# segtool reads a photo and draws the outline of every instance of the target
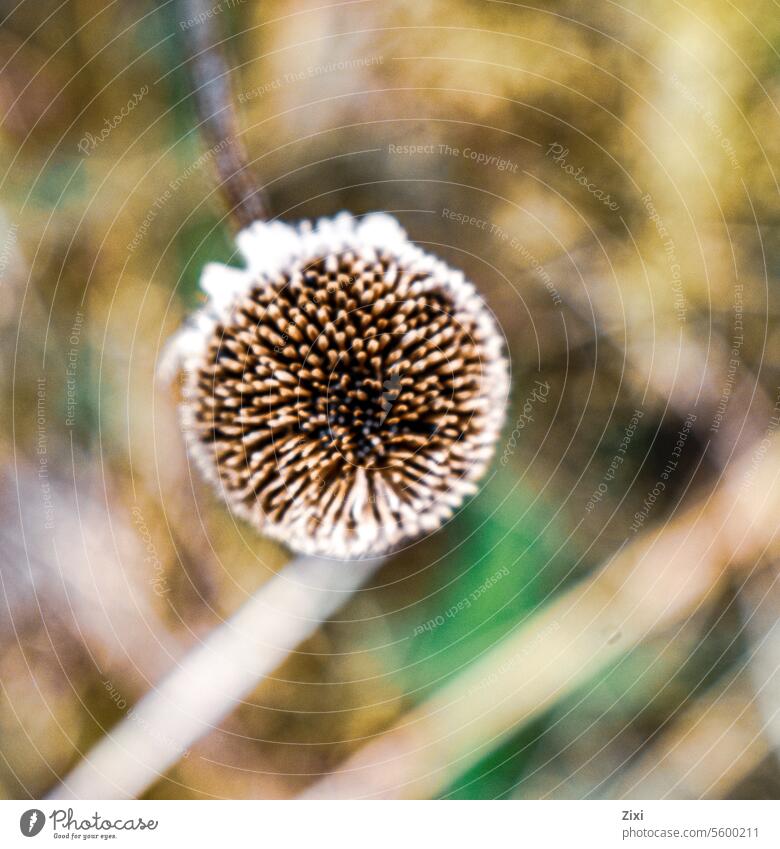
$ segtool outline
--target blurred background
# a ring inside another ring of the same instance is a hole
[[[184,655],[286,562],[290,554],[233,517],[189,466],[177,420],[177,390],[154,379],[166,340],[199,303],[198,274],[205,261],[240,262],[191,101],[182,36],[193,26],[209,26],[224,42],[244,144],[275,215],[285,220],[383,209],[396,215],[414,241],[465,271],[482,292],[505,333],[513,374],[511,408],[486,484],[445,528],[393,558],[353,600],[147,792],[150,798],[290,798],[376,741],[403,747],[396,730],[410,714],[442,732],[435,748],[406,752],[406,795],[451,798],[778,798],[780,637],[774,509],[730,513],[737,493],[763,499],[780,467],[775,439],[780,385],[780,325],[777,320],[780,19],[775,2],[740,0],[514,3],[501,0],[352,0],[340,3],[220,0],[207,21],[190,21],[173,2],[38,1],[1,3],[0,379],[4,400],[0,429],[0,797],[44,795]],[[582,603],[596,576],[607,574],[602,603]]]

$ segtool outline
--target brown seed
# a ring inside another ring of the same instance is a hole
[[[238,238],[250,265],[239,283],[236,270],[212,265],[205,270],[203,286],[212,297],[192,326],[177,341],[186,372],[183,420],[194,458],[237,513],[293,549],[345,558],[379,554],[433,530],[452,515],[487,467],[503,418],[509,377],[500,336],[488,308],[461,275],[412,245],[392,218],[376,215],[359,223],[347,215],[312,225],[256,224]]]

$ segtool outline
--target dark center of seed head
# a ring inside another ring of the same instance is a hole
[[[385,420],[400,391],[400,380],[397,390],[393,384],[393,391],[378,391],[373,387],[379,382],[371,381],[372,385],[367,387],[363,378],[352,376],[346,387],[332,380],[325,401],[327,413],[328,427],[320,429],[319,435],[324,441],[334,445],[336,449],[353,456],[356,461],[362,462],[370,458],[379,459],[386,453],[385,439],[395,436],[399,430],[395,424],[387,426]]]

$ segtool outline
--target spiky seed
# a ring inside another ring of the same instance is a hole
[[[345,214],[313,225],[256,224],[239,234],[238,243],[249,264],[245,271],[212,264],[205,268],[201,284],[210,299],[174,343],[186,373],[182,418],[192,456],[238,514],[295,550],[344,557],[379,554],[432,530],[450,517],[486,469],[503,419],[509,377],[500,337],[490,312],[463,276],[414,246],[392,217],[374,214],[360,222]]]

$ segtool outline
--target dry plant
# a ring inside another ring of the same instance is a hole
[[[761,4],[525,4],[445,0],[289,6],[282,3],[78,4],[72,9],[43,0],[17,6],[0,27],[3,196],[0,212],[0,346],[11,407],[0,436],[3,476],[0,650],[0,796],[88,797],[346,797],[721,796],[778,792],[778,664],[775,547],[778,312],[770,274],[777,260],[776,18]],[[166,352],[177,387],[152,385],[165,343],[180,328]],[[490,462],[511,379],[513,411],[498,458]]]
[[[414,246],[392,216],[372,215],[359,222],[347,214],[295,227],[266,220],[265,203],[248,173],[245,152],[238,141],[227,74],[205,0],[186,0],[181,7],[197,25],[187,28],[195,98],[228,208],[240,230],[236,240],[246,260],[246,270],[209,263],[200,281],[208,300],[171,342],[164,372],[186,371],[182,421],[191,455],[234,511],[269,536],[308,556],[295,559],[179,664],[49,795],[53,798],[96,798],[139,795],[219,721],[376,570],[388,553],[442,526],[484,475],[503,422],[508,390],[508,366],[495,322],[473,285],[444,263]]]

